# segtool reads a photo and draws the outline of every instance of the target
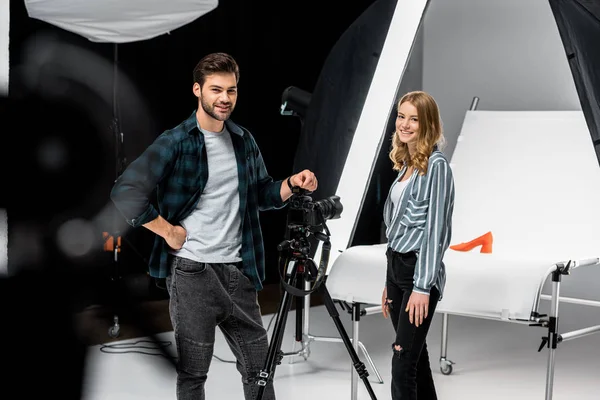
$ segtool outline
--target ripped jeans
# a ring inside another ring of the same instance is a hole
[[[415,267],[417,256],[415,252],[403,253],[395,252],[388,248],[387,255],[387,299],[391,302],[389,311],[392,323],[396,333],[396,338],[391,347],[393,352],[392,361],[392,377],[391,388],[392,400],[436,400],[437,398],[430,366],[426,342],[426,338],[439,297],[439,292],[435,287],[431,289],[429,302],[428,317],[417,327],[409,322],[409,314],[405,310],[412,292]],[[394,349],[395,345],[399,345],[401,350]]]
[[[171,272],[166,281],[170,296],[169,311],[174,330],[178,356],[176,393],[178,400],[205,400],[204,388],[213,355],[216,327],[220,328],[237,362],[236,366],[241,376],[245,400],[256,400],[259,387],[254,381],[258,373],[264,366],[268,350],[268,340],[267,333],[263,325],[255,287],[236,264],[212,264],[196,262],[178,257],[170,256]],[[274,400],[275,396],[272,379],[264,390],[263,400]]]

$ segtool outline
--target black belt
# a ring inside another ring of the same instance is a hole
[[[205,264],[209,265],[226,264],[233,265],[240,269],[243,267],[243,261],[237,261],[239,262],[234,262],[216,263],[202,263]],[[179,257],[177,256],[176,256],[171,253],[169,253],[168,256],[169,263],[172,258]]]
[[[226,264],[235,266],[239,269],[241,269],[243,266],[243,261],[240,261],[236,262],[232,262],[214,263],[206,263],[204,264],[211,265]]]

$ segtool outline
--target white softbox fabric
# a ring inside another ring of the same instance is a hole
[[[125,43],[150,39],[172,31],[193,21],[216,8],[219,0],[67,0],[25,0],[25,4],[29,17],[44,21],[68,31],[73,32],[95,42]]]

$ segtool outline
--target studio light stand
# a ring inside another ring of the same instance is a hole
[[[313,203],[309,196],[300,196],[300,202],[291,201],[286,234],[286,239],[278,245],[280,269],[281,281],[284,291],[278,310],[274,327],[264,367],[259,373],[255,381],[259,388],[256,400],[261,400],[267,384],[273,380],[276,366],[280,364],[284,354],[281,350],[283,336],[291,303],[292,296],[302,297],[318,291],[323,297],[324,303],[329,314],[332,319],[349,354],[357,374],[363,381],[371,399],[377,400],[368,378],[368,373],[364,364],[360,360],[340,319],[335,305],[326,287],[324,280],[328,262],[331,245],[329,239],[329,231],[325,223],[328,218],[323,216],[323,210],[327,204],[333,204],[335,200],[328,200],[329,203],[318,202]],[[323,249],[320,264],[318,270],[313,260],[309,258],[310,250],[310,244],[309,240],[311,236],[323,242]],[[314,282],[311,290],[298,289],[303,282]],[[315,223],[315,216],[321,220],[320,224]],[[297,188],[293,188],[294,195],[298,193]],[[336,218],[340,215],[335,216],[330,212],[330,217]],[[341,211],[341,206],[338,202],[338,211]],[[299,316],[303,313],[297,313],[297,324]],[[326,233],[320,232],[322,228]]]
[[[113,91],[113,117],[110,126],[115,142],[115,158],[116,162],[115,169],[115,180],[121,175],[125,167],[126,161],[123,148],[123,133],[120,124],[120,119],[118,103],[118,44],[114,44],[114,68]],[[118,216],[114,209],[111,222],[112,232],[103,232],[104,244],[104,250],[108,252],[112,252],[112,266],[110,280],[116,293],[120,293],[119,286],[122,278],[120,268],[120,263],[119,254],[121,250],[121,233],[116,227],[118,226],[117,221]],[[108,331],[108,335],[114,338],[119,336],[120,331],[119,317],[115,311],[113,318],[113,324]],[[116,310],[115,306],[112,310]]]

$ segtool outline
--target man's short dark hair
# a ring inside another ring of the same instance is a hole
[[[194,83],[198,83],[202,87],[207,76],[216,73],[234,73],[236,77],[236,84],[239,80],[239,68],[237,63],[232,56],[226,53],[218,52],[207,55],[200,60],[194,69],[193,76]]]

